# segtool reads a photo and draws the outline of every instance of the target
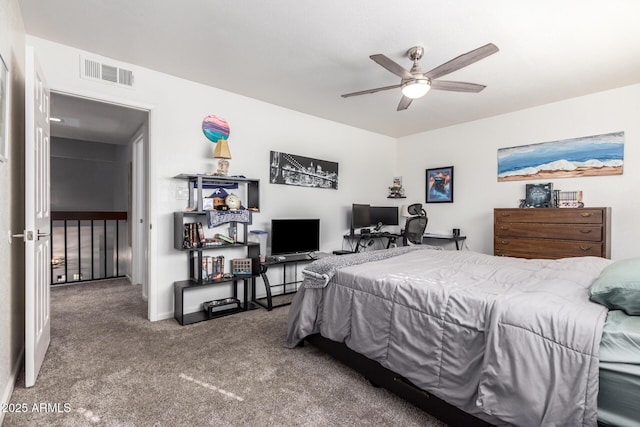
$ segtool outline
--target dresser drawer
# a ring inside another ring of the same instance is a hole
[[[496,255],[503,254],[511,254],[507,256],[520,256],[528,258],[552,258],[582,256],[595,256],[599,257],[603,256],[603,246],[601,242],[583,242],[564,240],[536,239],[530,238],[517,238],[495,237],[494,242],[494,252]]]
[[[601,224],[603,221],[603,209],[577,208],[568,209],[550,208],[539,208],[537,209],[496,209],[495,214],[495,220],[501,222],[525,222],[560,223],[585,224],[590,223]]]
[[[539,253],[529,252],[529,253],[513,251],[505,250],[494,250],[494,255],[496,256],[511,257],[533,259],[556,259],[564,257],[562,256],[558,257],[558,254],[543,253]]]
[[[519,237],[549,239],[591,241],[600,242],[602,239],[602,226],[594,224],[567,224],[545,223],[519,223],[497,222],[495,225],[495,236],[500,237]]]

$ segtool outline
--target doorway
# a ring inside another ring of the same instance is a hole
[[[146,173],[148,146],[149,110],[53,91],[51,95],[51,179],[52,243],[52,286],[63,284],[80,284],[89,281],[121,277],[127,277],[133,285],[140,285],[143,298],[147,301],[147,267],[146,258],[148,237],[145,225],[148,221]]]

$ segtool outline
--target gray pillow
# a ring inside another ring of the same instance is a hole
[[[611,309],[620,309],[629,315],[640,315],[640,258],[631,258],[614,262],[605,268],[591,286],[590,290],[591,300],[601,304]]]

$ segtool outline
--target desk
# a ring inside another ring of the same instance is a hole
[[[362,234],[358,233],[350,234],[345,234],[342,238],[349,239],[357,239],[356,247],[354,252],[359,252],[360,246],[363,239],[367,240],[372,239],[380,239],[384,238],[388,239],[387,243],[386,248],[389,248],[392,243],[395,243],[396,239],[403,236],[399,234],[390,233],[386,232],[374,232],[372,233]]]
[[[454,242],[456,247],[456,250],[461,250],[461,247],[459,242],[463,242],[466,240],[466,236],[443,235],[426,233],[424,234],[423,235],[423,241],[427,239],[445,240],[446,241]]]
[[[330,254],[319,252],[314,252],[312,257],[307,254],[297,254],[280,257],[271,257],[261,264],[260,274],[264,283],[267,297],[259,299],[266,299],[266,305],[255,297],[255,282],[252,283],[252,298],[251,302],[264,308],[270,311],[274,308],[285,306],[291,304],[290,302],[277,305],[273,305],[271,288],[283,286],[283,292],[275,296],[292,294],[297,292],[297,284],[302,282],[295,277],[292,281],[287,281],[287,273],[286,269],[287,265],[292,264],[296,265],[296,277],[297,275],[297,264],[301,262],[311,262],[317,259],[329,256]],[[282,265],[283,269],[283,278],[282,283],[271,285],[267,273],[270,267]],[[287,285],[295,285],[295,290],[287,292]]]

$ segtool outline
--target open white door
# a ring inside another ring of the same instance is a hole
[[[50,260],[51,256],[50,239],[50,152],[49,105],[50,93],[36,60],[33,48],[27,46],[25,69],[25,129],[25,228],[24,233],[25,255],[25,384],[28,388],[34,385],[50,342]]]
[[[142,284],[142,295],[144,300],[148,302],[148,284],[146,274],[146,258],[145,229],[145,210],[144,171],[144,133],[141,132],[134,140],[132,147],[132,162],[133,166],[132,171],[132,212],[130,220],[132,224],[132,284]]]

